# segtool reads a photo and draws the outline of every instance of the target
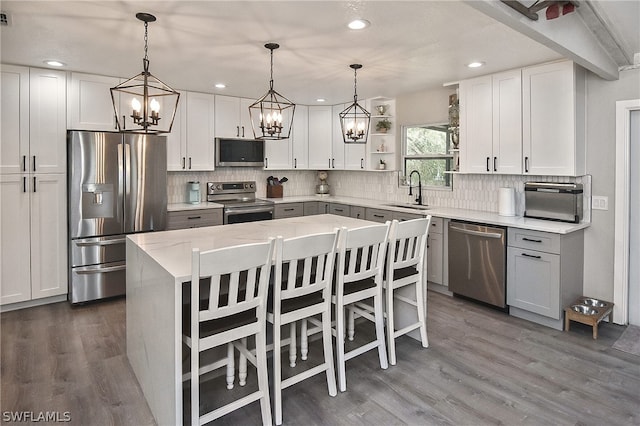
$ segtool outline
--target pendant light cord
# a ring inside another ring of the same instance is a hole
[[[273,90],[273,49],[270,49],[270,89]]]
[[[354,68],[354,103],[357,103],[357,70],[358,69]]]
[[[144,40],[144,51],[143,66],[145,73],[148,73],[149,66],[148,53],[148,22],[145,21],[144,24],[145,29]]]

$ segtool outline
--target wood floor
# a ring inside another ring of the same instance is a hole
[[[347,392],[329,398],[324,375],[317,376],[284,391],[284,423],[306,425],[482,425],[486,424],[579,425],[640,425],[640,357],[610,348],[625,328],[610,324],[601,323],[598,341],[592,340],[590,327],[574,324],[569,334],[536,325],[470,302],[430,292],[428,317],[429,349],[424,349],[408,336],[398,339],[398,363],[387,370],[379,369],[377,353],[372,351],[347,363]],[[125,339],[125,299],[118,299],[77,308],[61,303],[1,314],[1,409],[3,413],[17,411],[70,413],[72,425],[150,425],[155,423],[126,358]],[[240,425],[260,423],[259,406],[255,403],[219,420],[218,424]]]

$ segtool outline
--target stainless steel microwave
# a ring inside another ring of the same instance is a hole
[[[215,166],[264,167],[264,141],[252,139],[215,138]]]

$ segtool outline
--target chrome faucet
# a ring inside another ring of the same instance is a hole
[[[409,194],[407,195],[413,195],[412,193],[411,178],[415,172],[418,176],[418,192],[417,197],[415,200],[418,205],[422,205],[422,197],[421,178],[420,173],[416,170],[412,170],[409,176]]]

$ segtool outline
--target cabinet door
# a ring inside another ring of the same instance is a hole
[[[30,156],[30,171],[40,173],[66,173],[66,74],[62,71],[30,68],[30,89],[29,116],[30,128],[29,132]]]
[[[331,153],[331,169],[345,169],[345,146],[342,134],[341,126],[339,117],[339,113],[346,109],[344,104],[333,105],[331,114],[332,126]]]
[[[330,203],[329,210],[330,208],[329,213],[335,215],[351,217],[350,207],[349,205],[334,203]]]
[[[291,139],[284,139],[280,140],[268,140],[264,141],[265,159],[265,169],[272,169],[281,170],[292,169],[292,144]]]
[[[556,319],[560,319],[560,255],[512,247],[508,247],[507,257],[507,304],[528,311]]]
[[[240,121],[239,137],[247,139],[254,139],[254,135],[249,110],[250,105],[255,101],[251,99],[241,98],[240,101],[240,109],[239,113]]]
[[[227,96],[215,95],[215,137],[232,138],[239,138],[241,134],[240,131],[240,98]]]
[[[0,133],[1,137],[0,152],[0,174],[21,173],[28,170],[29,144],[29,68],[2,64],[1,69],[1,106]]]
[[[461,152],[460,165],[460,171],[464,173],[491,173],[492,149],[492,76],[484,76],[468,80],[461,81],[459,86],[460,98],[460,148]]]
[[[331,106],[309,106],[309,120],[308,124],[309,136],[309,169],[326,170],[331,169],[331,155],[332,133],[332,110]]]
[[[365,219],[365,208],[360,206],[350,206],[350,217],[351,217],[359,219]]]
[[[26,175],[15,174],[5,175],[0,175],[0,305],[24,301],[31,299],[30,260],[29,200],[30,182]],[[66,231],[66,222],[59,227]],[[5,94],[3,86],[3,102]]]
[[[214,170],[214,95],[205,93],[187,92],[187,98],[186,122],[187,152],[187,170],[194,171],[210,171]]]
[[[443,284],[443,252],[444,248],[443,241],[443,234],[429,233],[427,243],[427,280],[434,283],[441,285]]]
[[[302,105],[297,105],[295,111],[292,132],[292,149],[293,169],[307,169],[309,165],[309,130],[308,125],[309,107]]]
[[[524,172],[533,175],[575,175],[575,145],[576,141],[575,128],[574,71],[572,62],[561,62],[532,67],[523,69],[523,153],[525,159]]]
[[[180,92],[180,100],[176,111],[171,133],[167,134],[167,171],[179,171],[186,170],[187,165],[186,150],[186,143],[187,139],[186,130],[187,92]]]
[[[522,174],[522,98],[521,69],[494,74],[492,78],[493,102],[493,147],[492,172],[502,174]]]
[[[67,269],[67,240],[66,225],[67,219],[66,198],[66,176],[62,174],[32,174],[31,203],[31,277],[32,299],[54,296],[67,293],[68,286]]]
[[[120,78],[86,74],[72,73],[71,77],[67,111],[68,119],[69,129],[80,130],[113,131],[117,130],[110,88],[117,86],[120,82]]]
[[[304,202],[303,205],[303,214],[304,216],[315,215],[319,214],[319,203],[314,201],[309,201],[311,202]]]

